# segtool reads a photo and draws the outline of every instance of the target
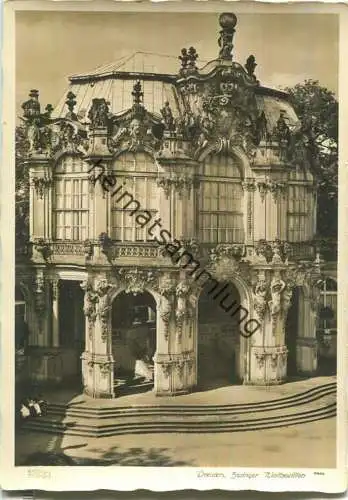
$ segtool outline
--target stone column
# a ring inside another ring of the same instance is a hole
[[[264,266],[264,269],[259,268],[257,271],[257,281],[254,287],[254,305],[255,313],[262,325],[262,333],[253,339],[253,344],[251,348],[250,373],[250,378],[248,383],[259,385],[269,385],[280,384],[286,380],[287,372],[287,348],[285,344],[285,325],[292,294],[292,285],[286,282],[279,265],[270,267]]]
[[[94,286],[89,282],[84,282],[81,287],[85,290],[84,311],[86,318],[86,345],[85,350],[81,357],[82,363],[84,392],[94,398],[111,398],[115,397],[114,388],[114,362],[112,354],[111,320],[110,315],[110,308],[108,292],[111,287],[108,283],[106,279],[102,278],[95,281]]]
[[[52,281],[52,347],[59,347],[59,333],[60,335],[59,328],[59,279],[57,278]]]
[[[160,302],[157,308],[157,351],[155,357],[155,393],[159,396],[181,394],[189,392],[196,383],[196,356],[195,347],[196,335],[195,331],[196,325],[196,309],[192,302],[189,288],[186,283],[179,281],[177,285],[173,280],[163,280],[160,287]]]

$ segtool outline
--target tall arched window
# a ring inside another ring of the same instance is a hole
[[[111,222],[110,227],[112,239],[120,241],[144,242],[153,240],[153,236],[148,234],[149,223],[143,227],[136,221],[137,215],[146,210],[154,218],[158,210],[158,190],[156,182],[157,172],[157,168],[154,162],[150,156],[144,153],[126,153],[119,156],[112,167],[117,178],[117,186],[123,185],[123,188],[118,195],[110,197]],[[128,194],[120,199],[120,196],[128,192]],[[133,198],[133,202],[129,203]]]
[[[289,179],[288,202],[288,213],[287,217],[288,221],[288,240],[291,242],[298,242],[305,241],[313,237],[313,233],[315,217],[315,209],[314,194],[311,188],[313,181],[312,175],[297,166],[290,172]]]
[[[89,197],[88,174],[88,166],[84,163],[82,159],[76,156],[65,156],[56,164],[54,179],[54,199],[53,204],[54,234],[56,239],[61,240],[75,240],[80,241],[88,238],[89,212],[88,201]]]
[[[202,166],[201,177],[200,202],[199,214],[200,232],[200,238],[202,242],[219,243],[240,243],[244,242],[242,199],[243,195],[241,174],[237,165],[231,157],[220,155],[214,155],[207,158]]]
[[[320,330],[337,330],[337,285],[336,281],[328,277],[323,283],[320,296],[320,300],[319,327]]]

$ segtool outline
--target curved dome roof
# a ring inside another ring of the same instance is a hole
[[[174,56],[168,56],[138,52],[113,63],[97,68],[90,72],[70,77],[70,85],[68,90],[75,94],[76,106],[74,111],[82,122],[89,122],[87,115],[94,98],[104,98],[109,104],[109,110],[114,115],[120,115],[132,107],[133,102],[132,91],[136,82],[140,81],[142,86],[144,108],[161,118],[161,110],[168,101],[175,119],[181,115],[183,106],[180,96],[180,91],[176,83],[179,76],[173,68],[178,68],[178,58]],[[264,111],[269,128],[273,130],[282,110],[290,128],[295,128],[298,124],[298,119],[286,93],[257,85],[254,90],[258,108],[260,112]],[[201,77],[213,75],[220,62],[219,60],[214,60],[197,70]],[[51,116],[56,118],[65,116],[68,110],[65,104],[66,98],[66,92]]]

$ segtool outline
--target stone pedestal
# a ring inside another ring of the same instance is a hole
[[[188,353],[174,354],[156,354],[154,359],[155,363],[155,384],[154,389],[157,396],[171,396],[190,392],[196,384],[196,357],[194,352],[186,352]]]
[[[83,379],[84,393],[94,398],[115,398],[114,387],[114,379],[113,375],[114,369],[114,362],[112,356],[107,356],[92,354],[88,352],[84,352],[81,356],[82,364]]]
[[[287,347],[283,345],[274,347],[264,346],[253,346],[251,349],[250,372],[250,378],[247,383],[251,385],[274,385],[283,383],[286,379],[287,365]]]
[[[297,371],[302,374],[309,375],[313,375],[316,373],[318,366],[318,343],[316,338],[299,337],[297,340],[296,351],[296,359]]]

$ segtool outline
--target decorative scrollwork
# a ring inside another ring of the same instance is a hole
[[[156,288],[158,279],[156,271],[146,270],[135,268],[128,269],[122,268],[124,269],[117,270],[116,272],[119,277],[124,285],[124,289],[125,293],[130,293],[136,295],[144,292],[148,288]]]

